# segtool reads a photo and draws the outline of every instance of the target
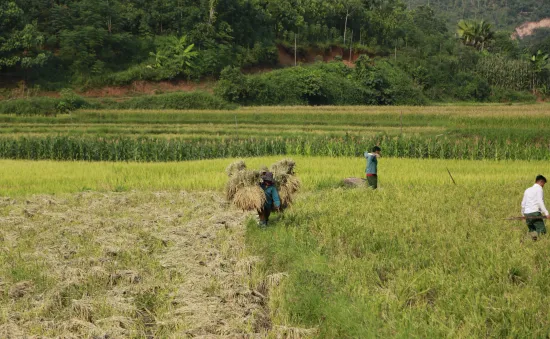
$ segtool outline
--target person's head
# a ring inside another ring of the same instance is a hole
[[[272,185],[273,183],[273,173],[271,172],[267,172],[263,174],[261,178],[266,185]]]
[[[541,186],[541,187],[545,187],[544,186],[547,181],[547,180],[544,176],[539,174],[540,175],[537,175],[535,182]]]
[[[266,174],[268,171],[269,173],[269,171],[268,167],[264,165],[264,167],[263,165],[260,169],[260,172],[262,176]]]
[[[380,154],[381,150],[382,149],[378,146],[374,146],[372,150],[373,153]]]

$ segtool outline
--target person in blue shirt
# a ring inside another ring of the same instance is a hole
[[[281,204],[278,192],[274,184],[273,173],[269,172],[265,172],[262,176],[262,182],[260,185],[264,192],[266,197],[266,201],[263,206],[262,210],[258,211],[260,221],[259,226],[263,227],[267,226],[268,220],[272,210],[275,209],[279,211]]]
[[[381,155],[381,148],[377,146],[373,146],[372,152],[365,152],[364,155],[367,160],[366,175],[368,186],[374,189],[377,189],[378,176],[377,175],[377,169],[378,159]]]

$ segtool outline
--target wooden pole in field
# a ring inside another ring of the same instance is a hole
[[[447,169],[448,173],[453,183],[456,185],[456,183],[451,173],[447,167]]]
[[[402,136],[403,133],[403,113],[401,110],[400,119],[400,132]]]

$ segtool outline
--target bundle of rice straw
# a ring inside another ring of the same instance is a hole
[[[266,200],[264,192],[258,185],[253,186],[246,186],[239,189],[235,194],[233,200],[234,205],[239,208],[243,210],[261,210]]]
[[[280,161],[275,163],[271,167],[271,172],[273,172],[275,183],[281,200],[281,204],[283,208],[290,206],[292,204],[294,195],[300,188],[301,184],[300,180],[296,177],[294,172],[295,162],[291,159],[284,159]]]
[[[226,173],[228,176],[232,176],[235,173],[239,171],[246,170],[246,165],[244,161],[245,160],[238,160],[238,161],[231,163],[226,169]]]
[[[275,173],[284,174],[294,175],[294,171],[295,163],[292,159],[283,159],[271,165],[271,172]]]
[[[260,172],[243,169],[232,173],[229,177],[229,180],[226,185],[226,196],[228,201],[232,201],[234,197],[238,190],[245,187],[252,186],[258,186],[260,182]]]
[[[240,160],[231,164],[227,167],[226,172],[229,178],[225,191],[227,200],[233,202],[234,205],[243,210],[260,210],[263,206],[266,200],[264,192],[260,187],[261,175],[270,170],[265,166],[258,171],[248,170],[243,160]],[[298,178],[294,177],[294,172],[295,162],[290,159],[284,159],[270,166],[274,176],[275,184],[281,200],[281,208],[286,208],[292,204],[294,194],[297,192],[301,184]]]

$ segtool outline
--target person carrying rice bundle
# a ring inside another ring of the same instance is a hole
[[[259,223],[260,227],[266,227],[268,223],[269,217],[273,209],[279,210],[281,206],[281,203],[277,189],[274,185],[273,173],[269,172],[266,172],[261,176],[262,182],[260,186],[264,192],[265,196],[265,201],[262,208],[258,211],[259,219],[260,219]]]

